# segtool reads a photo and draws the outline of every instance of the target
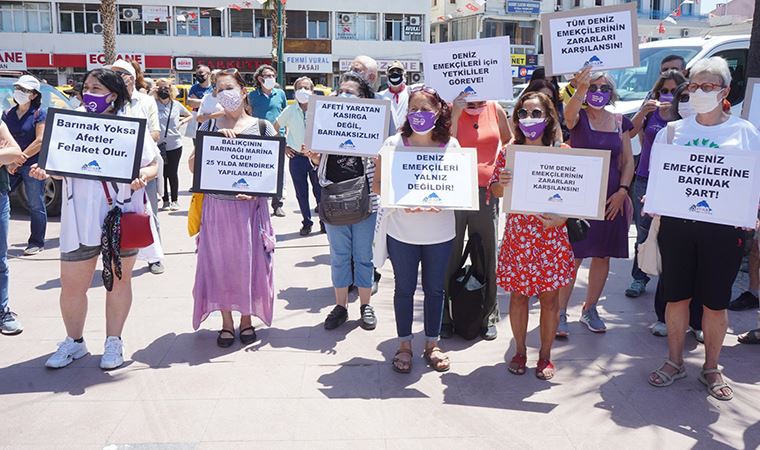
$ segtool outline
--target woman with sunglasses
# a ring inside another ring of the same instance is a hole
[[[487,200],[487,183],[494,169],[494,165],[500,148],[512,139],[506,113],[496,101],[467,101],[468,94],[463,92],[453,102],[451,113],[451,136],[455,136],[463,147],[476,148],[477,154],[479,209],[475,211],[455,211],[456,233],[445,279],[447,291],[449,278],[458,270],[464,248],[465,236],[480,235],[485,257],[485,266],[482,270],[487,274],[495,274],[496,264],[496,248],[498,225],[498,205],[496,199]],[[499,318],[496,282],[493,276],[489,276],[486,281],[486,289],[481,327],[481,337],[486,340],[494,340],[497,336],[496,322]],[[451,315],[446,301],[441,337],[450,338],[454,332]]]
[[[668,334],[668,360],[649,375],[649,383],[658,387],[668,386],[687,375],[683,358],[684,338],[689,322],[690,302],[697,301],[703,305],[703,321],[705,359],[699,379],[707,388],[709,394],[720,401],[733,399],[733,389],[726,383],[718,366],[720,353],[727,328],[727,309],[732,291],[732,287],[742,260],[744,234],[742,229],[732,226],[662,216],[660,226],[658,240],[662,261],[662,278],[664,299],[667,303],[665,316]],[[724,112],[723,101],[730,91],[731,75],[726,61],[718,56],[696,62],[692,67],[688,88],[691,105],[697,115],[674,123],[657,134],[655,142],[747,151],[758,151],[760,147],[760,133],[750,122]],[[754,210],[758,205],[745,205]]]
[[[450,365],[449,359],[438,346],[444,300],[445,276],[456,232],[454,211],[429,207],[417,207],[387,212],[379,229],[386,230],[387,253],[392,263],[395,281],[394,308],[399,347],[392,361],[393,370],[400,373],[410,373],[412,364],[412,327],[414,307],[414,295],[417,287],[418,273],[421,264],[424,304],[425,360],[437,372],[449,371]],[[434,89],[424,86],[411,89],[407,117],[399,133],[387,139],[383,146],[439,148],[441,152],[460,147],[458,141],[450,136],[451,114],[448,104],[444,102]],[[379,163],[373,187],[375,192],[379,194],[382,188]]]
[[[571,145],[576,148],[597,149],[611,152],[605,215],[605,220],[592,221],[586,239],[572,244],[575,257],[575,275],[584,258],[592,258],[588,279],[588,286],[580,320],[591,332],[602,333],[607,329],[597,310],[597,304],[604,288],[609,272],[610,258],[627,258],[629,218],[632,213],[629,194],[634,172],[634,163],[630,142],[629,132],[633,127],[629,119],[604,109],[618,99],[613,78],[604,72],[592,73],[590,67],[586,67],[574,77],[577,88],[565,110],[565,118],[571,133]],[[557,328],[557,336],[566,338],[569,334],[566,311],[575,281],[560,291],[560,321]]]
[[[544,78],[536,78],[534,73],[534,77],[525,89],[523,95],[532,92],[540,92],[546,95],[551,99],[559,120],[560,130],[559,139],[563,142],[569,140],[569,130],[565,124],[563,104],[560,98],[560,95],[555,83]]]
[[[217,346],[225,348],[232,346],[235,340],[233,311],[240,313],[239,339],[243,345],[249,345],[258,340],[252,322],[253,314],[262,320],[267,326],[271,325],[274,298],[272,253],[275,246],[275,238],[270,219],[266,198],[240,194],[236,195],[206,194],[202,204],[201,225],[197,246],[197,264],[193,294],[194,300],[193,327],[196,331],[211,312],[221,311],[222,325],[217,337]],[[277,132],[269,121],[251,117],[245,89],[246,84],[237,69],[227,69],[216,76],[216,97],[225,112],[223,117],[205,122],[202,129],[221,133],[230,139],[239,135],[276,136]],[[190,171],[194,171],[194,151],[189,158]]]
[[[559,288],[571,284],[573,277],[573,254],[565,225],[566,218],[552,214],[534,215],[509,214],[507,220],[500,252],[498,269],[496,273],[498,285],[510,293],[509,318],[516,346],[516,354],[509,363],[508,370],[515,375],[522,375],[526,372],[527,356],[526,339],[530,296],[537,296],[541,305],[539,358],[535,372],[536,377],[547,380],[554,376],[555,369],[550,357],[558,319]],[[550,97],[540,92],[530,92],[522,96],[517,102],[512,120],[515,136],[512,143],[517,145],[554,146],[568,147],[557,139],[560,131],[558,114]],[[511,182],[511,174],[504,170],[506,163],[506,148],[499,155],[494,172],[489,181],[491,194],[502,198],[505,186]]]
[[[103,183],[99,181],[79,178],[63,178],[63,205],[60,230],[61,272],[60,308],[67,335],[56,351],[44,364],[50,368],[62,368],[85,356],[88,352],[83,336],[88,307],[87,292],[91,285],[99,254],[106,263],[101,277],[106,288],[105,315],[106,342],[99,366],[104,370],[116,369],[124,363],[122,333],[132,302],[131,280],[138,249],[121,249],[111,244],[121,231],[110,204],[110,199],[125,213],[152,213],[145,191],[148,181],[156,178],[158,153],[154,142],[147,133],[144,137],[138,177],[129,184],[117,183]],[[142,108],[130,101],[131,96],[122,77],[111,69],[92,69],[85,77],[82,94],[84,109],[89,113],[110,116],[145,117]],[[29,174],[40,180],[48,178],[46,171],[33,164]]]
[[[642,199],[646,193],[649,171],[649,164],[652,145],[656,134],[670,122],[679,119],[675,116],[673,105],[677,88],[686,81],[679,71],[671,70],[662,73],[655,83],[650,95],[650,99],[643,104],[640,110],[632,119],[634,126],[633,133],[637,133],[641,141],[641,151],[633,185],[633,202],[634,212],[633,216],[637,231],[636,250],[631,273],[633,278],[631,285],[625,292],[626,297],[637,298],[643,294],[650,279],[638,266],[637,256],[638,252],[638,246],[646,240],[651,222],[651,217],[641,215]]]

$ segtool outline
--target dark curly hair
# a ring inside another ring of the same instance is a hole
[[[91,76],[97,79],[104,87],[117,96],[113,103],[113,112],[114,114],[121,110],[125,104],[129,103],[131,98],[128,89],[121,76],[112,70],[103,68],[97,68],[91,70],[85,75],[84,80],[85,82]],[[85,90],[83,86],[81,90]]]
[[[277,70],[272,66],[268,64],[263,64],[258,67],[254,73],[253,79],[253,84],[256,89],[261,89],[261,84],[258,79],[262,75],[265,70],[271,70],[277,76]]]
[[[418,96],[425,96],[433,104],[438,106],[439,112],[432,133],[432,137],[433,141],[443,144],[447,144],[450,140],[451,116],[451,109],[447,102],[444,101],[437,92],[432,89],[424,87],[412,89],[409,95],[409,103],[411,103],[412,99]],[[410,137],[414,133],[407,118],[400,128],[401,135],[406,138]]]
[[[522,109],[524,104],[527,100],[538,99],[545,113],[547,125],[542,136],[541,141],[544,146],[550,146],[554,144],[557,139],[559,123],[558,114],[552,101],[548,96],[540,92],[529,92],[520,97],[515,105],[512,117],[514,136],[514,143],[518,145],[522,145],[526,143],[526,138],[519,126],[519,120],[517,112]]]
[[[369,98],[371,99],[375,97],[374,92],[371,87],[363,76],[357,72],[351,71],[342,74],[340,80],[340,84],[347,82],[354,82],[358,84],[359,88],[359,98]]]

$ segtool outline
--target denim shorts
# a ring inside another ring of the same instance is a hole
[[[71,252],[61,252],[61,261],[70,262],[77,262],[86,261],[98,256],[101,254],[101,246],[88,246],[80,244],[79,248]],[[122,258],[136,256],[140,249],[123,249],[120,253]]]

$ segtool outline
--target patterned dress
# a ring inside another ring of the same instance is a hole
[[[538,217],[530,215],[508,214],[504,235],[500,249],[496,274],[497,284],[508,292],[516,292],[531,297],[542,293],[556,290],[571,283],[574,263],[574,259],[566,228],[562,226],[546,230]],[[498,155],[493,175],[489,181],[489,186],[497,182],[500,174],[506,164],[505,150]]]

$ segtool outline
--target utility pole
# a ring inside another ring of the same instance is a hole
[[[283,91],[285,88],[285,70],[283,58],[284,58],[284,21],[283,0],[277,0],[278,37],[277,42],[277,79],[278,83]]]

